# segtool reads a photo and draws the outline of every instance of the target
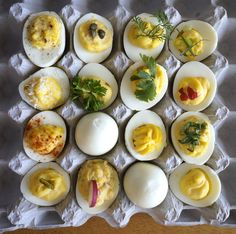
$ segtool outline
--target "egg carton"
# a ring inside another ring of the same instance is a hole
[[[122,43],[122,35],[126,24],[134,15],[145,12],[152,13],[154,9],[165,11],[171,22],[175,25],[183,20],[194,19],[201,19],[212,24],[216,30],[219,38],[218,49],[209,57],[203,61],[215,73],[218,85],[217,94],[212,104],[203,112],[207,114],[214,126],[216,133],[216,143],[214,153],[206,164],[218,173],[222,183],[222,193],[214,205],[204,208],[197,208],[184,204],[175,197],[170,190],[162,204],[152,209],[143,209],[139,208],[129,201],[123,190],[122,183],[118,197],[111,207],[103,213],[95,215],[104,218],[112,227],[123,227],[127,225],[132,215],[139,212],[144,212],[152,216],[155,221],[167,225],[188,225],[207,224],[226,226],[236,226],[236,189],[235,185],[236,151],[235,141],[236,135],[236,92],[232,89],[236,88],[236,56],[235,52],[236,28],[236,2],[231,0],[201,0],[197,1],[181,0],[158,0],[154,1],[134,0],[59,0],[55,1],[43,0],[25,0],[21,2],[0,0],[0,134],[0,232],[22,228],[34,228],[38,229],[69,226],[80,226],[93,216],[80,209],[75,198],[75,187],[78,169],[85,160],[93,158],[82,153],[75,144],[74,133],[77,122],[86,113],[79,104],[69,100],[62,106],[54,110],[65,119],[68,131],[68,137],[65,148],[57,161],[71,176],[72,184],[70,193],[64,201],[54,207],[39,207],[25,200],[20,192],[20,182],[24,174],[37,163],[25,156],[22,144],[22,138],[24,127],[28,120],[38,112],[21,100],[17,90],[20,82],[28,76],[39,69],[30,62],[23,51],[22,40],[22,28],[27,16],[34,12],[49,10],[57,12],[64,21],[67,32],[67,42],[66,49],[62,57],[56,65],[66,71],[68,76],[71,80],[84,64],[75,54],[72,43],[73,28],[76,22],[83,14],[91,12],[97,13],[109,19],[114,27],[114,41],[112,53],[103,63],[115,76],[119,85],[125,71],[132,63],[125,54]],[[136,161],[127,151],[124,145],[124,130],[128,120],[135,112],[124,106],[119,95],[114,103],[104,111],[113,117],[119,125],[119,140],[114,149],[101,158],[108,160],[117,170],[121,181],[124,173],[129,166]],[[175,73],[183,65],[169,51],[167,45],[156,61],[167,69],[169,80],[168,90],[162,101],[151,109],[160,115],[169,133],[171,123],[183,112],[174,102],[172,96],[172,86]],[[168,138],[168,144],[159,158],[151,162],[161,167],[168,177],[170,173],[182,163],[182,159],[176,153]]]

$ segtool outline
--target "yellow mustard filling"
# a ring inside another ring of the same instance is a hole
[[[32,20],[27,29],[27,35],[28,39],[33,47],[35,47],[38,49],[50,49],[59,46],[60,43],[61,25],[57,18],[55,16],[47,15],[39,15],[41,16],[37,16]]]
[[[196,30],[192,28],[192,29],[187,28],[180,32],[174,41],[174,45],[184,56],[190,60],[194,60],[195,56],[196,56],[200,55],[203,51],[203,45],[204,47],[203,40],[203,39],[200,33]]]
[[[159,150],[161,145],[162,145],[162,140],[163,138],[161,128],[153,124],[146,124],[141,126],[140,126],[135,129],[132,134],[133,143],[135,151],[140,154],[145,156],[146,155],[154,151],[155,150]]]
[[[48,201],[54,201],[59,198],[65,194],[67,187],[66,182],[63,176],[57,171],[51,168],[47,168],[49,169],[41,169],[35,172],[30,176],[29,181],[29,189],[33,195],[41,199]]]
[[[206,127],[204,131],[200,133],[199,144],[195,146],[193,151],[189,150],[191,148],[189,144],[181,144],[179,141],[185,138],[186,136],[183,131],[184,126],[188,123],[190,122],[197,123],[203,123],[199,119],[194,116],[191,116],[179,122],[176,126],[175,136],[177,140],[178,145],[180,148],[182,152],[191,157],[198,157],[202,155],[207,150],[208,144],[210,140],[210,134],[209,130],[208,123],[206,123]],[[190,129],[189,129],[190,131],[192,130]]]
[[[91,160],[86,162],[80,170],[79,172],[78,179],[78,187],[80,192],[84,199],[88,201],[89,197],[89,189],[91,181],[94,180],[96,181],[98,188],[98,196],[96,204],[96,206],[98,206],[102,205],[105,201],[110,200],[115,196],[115,191],[118,184],[117,172],[115,170],[112,166],[110,166],[108,162],[100,159],[95,159],[97,160]]]
[[[53,125],[45,124],[46,125],[42,125],[32,128],[28,129],[25,134],[25,140],[26,142],[30,147],[32,149],[38,153],[42,155],[45,155],[51,153],[57,149],[62,143],[62,137],[64,133],[64,129],[62,127]],[[57,153],[56,151],[55,154]]]
[[[60,105],[61,100],[62,96],[62,89],[60,85],[56,79],[51,77],[44,77],[40,78],[35,78],[29,81],[24,87],[24,91],[26,95],[29,99],[32,104],[38,108],[42,109],[40,110],[45,110],[52,109]]]
[[[139,36],[142,34],[141,30],[136,26],[138,25],[133,24],[130,28],[129,32],[128,33],[128,38],[130,42],[131,43],[136,46],[145,49],[152,49],[157,47],[163,42],[158,37],[153,39],[149,37],[145,36]],[[146,21],[146,30],[149,31],[153,29],[157,26]],[[164,29],[160,28],[160,33],[156,36],[162,36],[163,33],[164,35]]]
[[[113,37],[112,33],[102,22],[95,19],[92,19],[80,25],[78,29],[78,34],[80,42],[85,49],[91,52],[101,52],[111,47],[112,45]],[[92,33],[91,29],[90,29],[92,24],[95,24],[96,26]],[[102,32],[103,30],[103,35],[101,36],[100,32]]]
[[[208,196],[209,193],[211,189],[211,184],[207,174],[202,170],[198,168],[194,168],[196,169],[191,169],[188,173],[183,176],[180,181],[180,188],[182,193],[189,198],[193,200],[199,200],[203,199]]]

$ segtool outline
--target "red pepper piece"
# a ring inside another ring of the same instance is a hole
[[[188,95],[185,93],[183,88],[182,87],[179,91],[180,95],[181,93],[180,98],[183,102],[184,101],[188,100]]]
[[[193,100],[198,97],[198,93],[191,88],[192,87],[187,87],[187,91],[189,99],[192,100]]]

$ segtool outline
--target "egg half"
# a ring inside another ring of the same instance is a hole
[[[65,49],[65,44],[66,40],[65,29],[63,22],[59,16],[55,12],[49,11],[45,11],[30,15],[26,21],[23,28],[23,46],[27,56],[34,64],[40,67],[48,67],[56,63],[63,53]]]
[[[126,127],[125,132],[125,143],[128,150],[131,155],[137,159],[143,161],[151,160],[155,159],[160,156],[163,150],[166,145],[166,132],[165,127],[161,119],[154,111],[145,110],[137,113],[130,119]]]
[[[27,173],[23,178],[21,182],[20,189],[24,197],[29,201],[34,204],[41,206],[52,206],[57,204],[64,200],[69,192],[70,188],[70,176],[56,163],[50,162],[48,163],[41,163],[37,164],[30,170]]]
[[[221,191],[221,183],[219,178],[215,171],[214,171],[209,167],[205,165],[195,165],[184,163],[177,167],[174,171],[170,176],[169,181],[170,188],[176,197],[183,202],[189,205],[196,207],[206,207],[211,205],[219,198]]]
[[[23,139],[23,146],[26,154],[32,159],[39,162],[47,162],[55,160],[60,154],[64,147],[66,139],[67,132],[65,123],[61,116],[56,113],[52,111],[44,111],[37,114],[31,118],[25,127]]]

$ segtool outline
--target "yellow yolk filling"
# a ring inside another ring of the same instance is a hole
[[[206,173],[202,170],[198,168],[196,168],[191,170],[181,178],[180,183],[180,188],[182,193],[189,198],[193,200],[200,200],[206,198],[209,193],[211,188],[211,184],[209,179]]]
[[[62,141],[62,137],[64,133],[64,129],[62,127],[46,124],[45,125],[41,125],[37,127],[32,128],[26,131],[25,140],[30,147],[32,149],[38,153],[42,155],[48,154],[55,150]]]
[[[186,57],[190,60],[194,60],[194,57],[200,55],[203,51],[203,45],[204,47],[203,39],[201,35],[197,30],[193,29],[187,29],[180,32],[177,37],[174,41],[174,46]],[[188,50],[188,47],[191,47],[191,51]],[[192,54],[191,52],[192,50]]]
[[[133,132],[132,135],[133,142],[134,148],[136,152],[142,155],[146,155],[154,151],[155,150],[159,150],[161,145],[162,145],[162,138],[163,140],[162,132],[160,128],[161,127],[156,126],[153,124],[147,124],[136,128]]]
[[[35,172],[30,176],[28,184],[29,185],[29,189],[33,195],[41,199],[48,201],[54,201],[62,196],[66,192],[67,188],[66,182],[64,178],[60,173],[55,170],[51,168],[47,168],[49,169],[41,169]]]
[[[208,144],[210,140],[210,134],[208,124],[207,124],[206,128],[202,134],[201,135],[199,141],[199,145],[196,145],[193,152],[188,150],[189,149],[189,145],[187,144],[182,144],[178,141],[185,137],[185,133],[184,135],[182,131],[184,125],[188,122],[198,122],[199,124],[199,118],[198,120],[195,116],[191,116],[181,121],[176,125],[176,129],[175,134],[176,140],[182,152],[191,157],[198,157],[200,156],[207,150]]]
[[[149,37],[145,36],[138,36],[143,33],[140,30],[134,23],[130,28],[129,32],[128,33],[128,38],[130,42],[131,43],[136,46],[145,49],[152,49],[158,47],[163,41],[158,38],[153,39]],[[147,26],[146,30],[152,30],[155,26],[155,25],[148,22],[147,21]],[[160,28],[160,33],[157,35],[161,36],[164,32],[164,29]]]
[[[81,24],[78,30],[78,34],[80,42],[85,49],[91,52],[101,52],[111,47],[112,45],[113,36],[111,31],[100,21],[93,19]],[[93,24],[93,23],[97,25],[97,28],[95,37],[92,36],[90,31],[89,29],[91,24]],[[104,38],[100,38],[98,34],[98,30],[102,30],[106,33],[105,34]]]
[[[38,49],[51,49],[60,45],[61,24],[55,16],[45,15],[39,15],[41,16],[37,16],[32,20],[27,29],[27,35],[28,39],[33,47],[35,47]]]
[[[51,77],[44,77],[42,78],[36,78],[30,81],[25,85],[24,89],[25,95],[29,98],[30,102],[38,108],[42,109],[43,110],[52,109],[58,106],[60,103],[62,96],[62,89],[60,85],[56,79]]]
[[[118,186],[117,175],[116,171],[115,170],[111,165],[110,167],[109,162],[98,159],[96,160],[87,161],[80,170],[79,172],[78,179],[78,187],[80,192],[84,199],[88,201],[89,197],[89,189],[91,181],[94,180],[96,181],[98,188],[99,191],[97,199],[96,206],[98,206],[102,205],[105,201],[113,199],[115,195],[116,186]]]

